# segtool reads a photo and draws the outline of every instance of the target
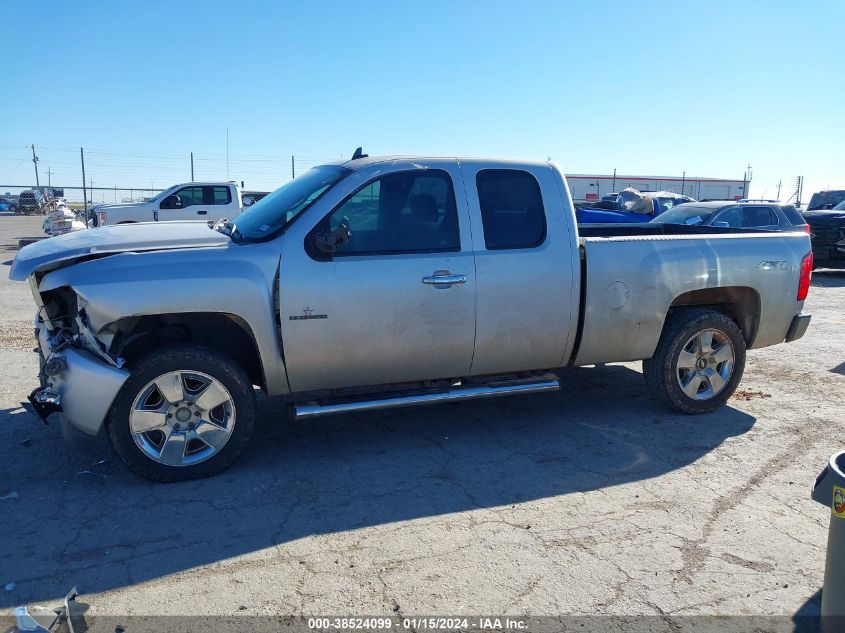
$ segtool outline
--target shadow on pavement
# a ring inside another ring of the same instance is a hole
[[[794,633],[819,633],[821,629],[820,611],[822,590],[819,590],[805,602],[792,618],[795,625]]]
[[[233,468],[212,479],[170,485],[154,485],[129,474],[101,442],[85,452],[66,449],[58,425],[42,426],[22,410],[0,412],[0,497],[14,490],[19,498],[1,501],[0,584],[16,582],[14,592],[0,592],[0,607],[54,598],[76,584],[84,594],[119,588],[308,536],[558,496],[655,477],[692,463],[730,437],[750,431],[755,419],[728,406],[706,416],[684,416],[672,413],[647,397],[640,373],[621,365],[565,370],[562,392],[320,419],[316,421],[261,423],[251,446]],[[261,420],[284,420],[285,402],[261,399]]]
[[[811,283],[815,286],[835,288],[841,287],[845,287],[845,271],[841,270],[813,270]]]

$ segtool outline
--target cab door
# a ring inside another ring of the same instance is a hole
[[[237,199],[236,192],[233,191],[234,187],[224,185],[204,186],[207,191],[208,211],[207,220],[217,221],[223,219],[230,219],[235,217],[239,212],[239,207]]]
[[[517,167],[499,168],[484,162],[460,161],[471,212],[473,242],[476,255],[476,339],[472,375],[557,368],[564,364],[577,326],[578,295],[580,280],[580,264],[574,227],[574,214],[567,204],[562,181],[551,165],[522,165]]]
[[[210,188],[198,185],[191,185],[183,187],[161,200],[155,218],[158,221],[206,221],[209,213],[205,190]]]
[[[292,391],[299,391],[395,383],[468,376],[472,362],[475,332],[475,272],[465,195],[456,161],[441,160],[412,166],[383,165],[361,180],[347,196],[321,217],[309,217],[310,226],[299,222],[299,228],[285,235],[280,266],[279,291],[280,318],[285,362]],[[331,254],[315,249],[315,238],[344,224],[352,235]]]

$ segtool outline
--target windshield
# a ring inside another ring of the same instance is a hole
[[[845,190],[834,190],[819,192],[813,194],[807,209],[809,211],[823,209],[827,204],[836,205],[845,199]]]
[[[284,185],[254,204],[234,219],[233,235],[237,235],[237,240],[257,241],[266,240],[280,233],[290,223],[322,195],[351,171],[339,166],[328,165],[316,167]]]
[[[650,221],[653,223],[699,225],[703,224],[719,209],[717,208],[690,204],[681,204],[670,209]]]
[[[654,200],[656,204],[656,213],[659,214],[663,213],[683,203],[683,200],[677,198],[665,197],[655,197]]]
[[[175,188],[173,187],[169,188],[171,189],[164,189],[166,190],[160,192],[154,196],[147,199],[146,201],[149,202],[157,202],[160,200],[167,194]]]

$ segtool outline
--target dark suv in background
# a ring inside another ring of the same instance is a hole
[[[845,201],[845,190],[825,190],[813,194],[807,207],[807,211],[830,209]]]
[[[810,227],[811,238],[814,257],[814,268],[830,268],[845,269],[845,199],[831,209],[808,210],[804,212],[804,216]]]
[[[801,230],[809,232],[806,220],[794,205],[771,201],[741,200],[743,201],[714,201],[685,203],[668,210],[651,220],[652,223],[676,224],[786,231]]]

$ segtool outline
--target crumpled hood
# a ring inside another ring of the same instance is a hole
[[[190,222],[152,222],[94,228],[45,239],[24,247],[20,250],[12,264],[9,275],[11,280],[25,280],[31,273],[47,271],[66,266],[81,260],[105,254],[222,246],[230,243],[229,237],[208,227],[206,223]]]

